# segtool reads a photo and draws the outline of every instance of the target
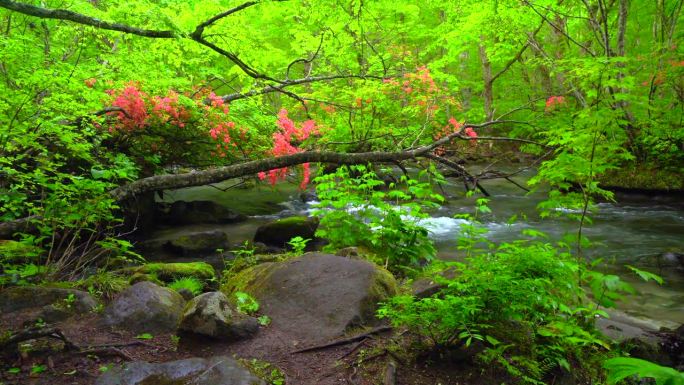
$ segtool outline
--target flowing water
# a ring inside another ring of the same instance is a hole
[[[587,257],[605,259],[603,270],[619,275],[639,291],[638,295],[629,297],[619,305],[621,310],[646,322],[656,328],[663,326],[672,328],[684,323],[684,271],[673,268],[659,268],[652,264],[645,269],[662,275],[666,282],[662,286],[643,282],[626,268],[626,264],[640,265],[640,261],[665,252],[684,252],[684,202],[679,198],[656,198],[645,195],[617,196],[617,202],[600,203],[591,215],[592,223],[586,226],[583,233],[595,244],[584,252]],[[179,229],[160,230],[156,235],[168,237],[183,231],[221,228],[235,245],[252,238],[258,225],[280,217],[310,213],[312,207],[299,199],[299,192],[293,184],[282,184],[273,188],[264,186],[246,189],[230,189],[226,191],[206,186],[179,190],[165,194],[165,201],[184,200],[211,200],[250,216],[246,222],[230,225],[196,225]],[[567,218],[541,219],[536,207],[546,196],[543,191],[529,193],[504,180],[483,181],[484,186],[491,195],[489,205],[493,213],[479,218],[488,230],[486,237],[495,242],[518,239],[523,229],[534,229],[546,233],[551,241],[560,239],[567,233],[577,234],[578,222]],[[455,258],[455,240],[465,219],[455,219],[453,215],[473,212],[474,198],[463,198],[462,184],[445,187],[447,203],[421,224],[428,228],[442,258]],[[530,173],[517,175],[516,180],[523,185]],[[509,224],[509,219],[514,216],[525,219]],[[232,182],[215,185],[220,188],[230,186]]]

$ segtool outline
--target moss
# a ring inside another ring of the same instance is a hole
[[[684,190],[684,180],[681,176],[681,172],[665,169],[637,167],[626,167],[616,170],[610,170],[598,178],[601,185],[613,188],[643,190],[656,190],[669,191]]]
[[[257,265],[270,262],[277,262],[284,261],[292,256],[288,254],[269,254],[263,255],[259,254],[251,256],[243,257],[236,257],[232,262],[227,272],[224,272],[224,275],[228,275],[227,279],[235,275],[248,268]]]
[[[0,240],[0,259],[6,263],[26,263],[37,259],[44,251],[38,247],[21,242],[10,240]]]
[[[268,384],[277,385],[285,385],[285,376],[281,369],[268,362],[256,359],[244,359],[242,358],[237,360],[250,371],[255,376],[263,380]]]
[[[292,226],[308,224],[310,220],[308,217],[302,216],[292,216],[294,217],[290,217],[277,220],[274,223],[274,225],[281,226]]]
[[[375,269],[376,270],[372,280],[368,291],[368,295],[364,301],[362,311],[363,316],[368,319],[374,319],[378,303],[383,302],[398,294],[398,283],[394,276],[384,268],[376,266]]]
[[[160,280],[166,282],[170,282],[176,279],[184,277],[192,277],[206,281],[214,280],[216,276],[214,268],[206,262],[189,262],[187,263],[151,263],[129,269],[125,269],[126,273],[155,275]]]
[[[242,291],[254,296],[263,290],[263,286],[272,272],[278,266],[278,263],[270,262],[266,262],[246,269],[228,279],[221,287],[221,291],[229,297],[236,291]]]

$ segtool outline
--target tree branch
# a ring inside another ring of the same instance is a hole
[[[0,0],[0,7],[27,15],[42,18],[64,20],[91,26],[102,29],[122,32],[150,38],[177,38],[176,34],[172,31],[168,30],[152,30],[139,28],[118,23],[109,22],[67,10],[59,9],[48,9],[9,0]]]
[[[463,131],[451,134],[429,144],[413,149],[391,152],[376,151],[359,153],[342,153],[327,151],[310,151],[289,155],[245,162],[202,171],[179,174],[160,175],[144,178],[115,189],[110,192],[115,199],[121,201],[144,193],[162,190],[205,185],[222,181],[229,179],[311,162],[342,164],[389,163],[421,157],[426,157],[436,148],[457,139],[464,140],[473,139],[462,134]],[[491,121],[480,124],[467,124],[462,128],[483,128],[491,125],[507,123],[512,121]]]

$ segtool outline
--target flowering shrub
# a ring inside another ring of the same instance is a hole
[[[301,148],[296,147],[296,144],[307,139],[312,135],[317,135],[319,132],[318,128],[313,120],[306,120],[299,128],[288,116],[288,111],[285,109],[281,109],[278,115],[277,123],[279,130],[273,134],[273,148],[270,153],[275,156],[291,155],[303,151]],[[285,179],[287,172],[287,168],[281,168],[268,171],[268,175],[269,182],[273,185],[279,180]],[[302,169],[302,180],[300,186],[303,190],[307,186],[310,180],[310,166],[308,162],[301,165]],[[267,173],[262,172],[257,175],[262,180],[266,179]]]
[[[191,158],[204,158],[204,163],[213,162],[221,158],[236,158],[238,153],[244,157],[251,151],[244,145],[249,142],[247,128],[239,127],[229,119],[229,106],[222,98],[210,91],[181,94],[172,90],[163,95],[150,95],[142,90],[138,84],[130,83],[120,89],[106,91],[112,98],[106,102],[110,106],[119,109],[108,113],[107,130],[121,147],[128,148],[130,152],[139,157],[148,158],[156,156],[161,158],[158,162],[164,164],[186,162]]]
[[[551,96],[546,100],[545,107],[545,111],[548,112],[554,111],[554,110],[567,104],[566,100],[564,96]]]

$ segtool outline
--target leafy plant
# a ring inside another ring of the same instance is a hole
[[[684,373],[668,367],[664,367],[651,362],[640,359],[628,357],[615,357],[604,362],[604,368],[609,372],[606,380],[608,384],[616,384],[622,380],[630,377],[649,378],[654,378],[657,385],[680,385],[684,384]]]
[[[252,315],[259,311],[260,306],[257,300],[247,293],[238,291],[234,293],[235,298],[237,310],[245,314]]]
[[[436,253],[433,243],[429,238],[427,229],[420,224],[420,220],[429,216],[422,209],[436,207],[438,202],[442,202],[443,198],[433,192],[430,182],[440,182],[440,177],[433,168],[431,174],[420,172],[418,178],[429,178],[422,182],[402,175],[398,184],[390,183],[388,191],[382,191],[386,184],[367,166],[344,166],[337,169],[335,173],[320,176],[315,179],[317,193],[320,200],[319,208],[315,213],[321,220],[316,235],[329,240],[330,244],[325,247],[328,251],[350,246],[363,246],[378,256],[391,271],[405,273],[411,269],[415,269],[433,259]]]
[[[305,239],[301,236],[297,236],[289,240],[287,243],[292,249],[292,253],[295,255],[301,255],[303,254],[307,244],[312,239]]]
[[[480,238],[480,242],[465,242],[461,244],[471,252],[464,262],[447,262],[428,278],[444,286],[436,295],[418,299],[407,294],[394,297],[379,310],[379,316],[390,318],[393,324],[407,328],[427,339],[426,349],[440,351],[468,347],[477,341],[487,347],[480,358],[488,363],[496,363],[511,374],[530,383],[541,381],[544,374],[554,366],[571,371],[571,362],[582,365],[586,352],[596,353],[610,346],[591,326],[595,316],[607,314],[591,304],[576,276],[581,268],[576,258],[566,250],[536,240],[522,240],[496,245]],[[629,288],[617,278],[593,275],[589,284],[594,285],[599,293],[594,297],[611,306],[620,292]],[[483,244],[484,248],[473,248]]]
[[[143,333],[135,336],[136,339],[145,340],[149,340],[154,338],[154,336],[152,334],[148,333]]]
[[[182,277],[175,280],[168,284],[168,287],[177,291],[185,289],[191,292],[194,296],[201,294],[204,288],[203,282],[198,279],[194,277]]]
[[[38,375],[46,371],[47,370],[47,366],[46,365],[38,364],[33,364],[31,368],[31,375]]]

